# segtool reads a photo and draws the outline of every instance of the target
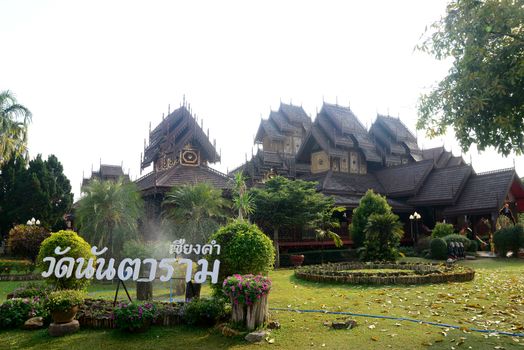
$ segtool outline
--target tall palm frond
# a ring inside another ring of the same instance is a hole
[[[0,166],[13,157],[24,156],[27,154],[27,127],[32,117],[31,112],[24,106],[18,103],[13,94],[9,91],[2,91],[0,94]]]
[[[162,204],[163,212],[164,226],[173,228],[174,233],[195,243],[201,243],[206,242],[210,235],[217,229],[219,224],[225,221],[228,206],[228,202],[223,198],[220,190],[207,183],[198,183],[174,187],[166,196]]]
[[[246,178],[243,172],[238,172],[234,174],[233,185],[233,204],[235,208],[238,212],[238,219],[242,220],[250,215],[254,213],[255,207],[253,194],[248,191],[246,183]]]
[[[91,244],[95,244],[99,247],[109,246],[112,251],[121,251],[124,241],[132,239],[136,239],[139,233],[138,222],[143,215],[143,201],[135,184],[124,180],[122,178],[115,182],[109,181],[92,180],[85,188],[85,196],[79,201],[76,213],[78,220],[80,234],[86,238]]]

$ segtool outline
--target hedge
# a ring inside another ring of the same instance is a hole
[[[300,267],[295,270],[295,276],[301,279],[318,282],[373,285],[390,285],[395,284],[410,285],[436,283],[459,282],[464,282],[474,280],[475,271],[469,268],[458,265],[453,265],[449,266],[444,264],[429,263],[425,264],[401,263],[362,263],[355,262],[351,263],[345,263],[318,265]],[[389,272],[391,273],[378,272],[374,274],[346,271],[349,270],[358,270],[360,269],[386,269],[409,270],[405,273],[401,272]],[[414,273],[406,273],[411,270]]]

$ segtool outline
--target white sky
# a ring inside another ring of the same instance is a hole
[[[50,1],[0,0],[0,90],[12,90],[21,103],[30,108],[34,115],[29,134],[30,156],[55,154],[62,163],[77,198],[83,171],[88,177],[92,164],[97,171],[101,157],[103,164],[124,164],[125,170],[129,168],[133,179],[139,176],[139,161],[150,120],[155,127],[171,103],[171,110],[177,108],[185,95],[195,113],[201,118],[222,151],[222,162],[214,167],[225,172],[241,164],[247,152],[249,157],[261,115],[267,119],[270,108],[277,109],[280,100],[301,105],[313,118],[323,101],[349,105],[363,123],[370,126],[377,113],[397,115],[414,131],[418,96],[447,73],[447,64],[413,50],[425,28],[444,14],[446,1],[386,1],[134,1]],[[513,166],[514,157],[504,158],[491,151],[479,154],[474,149],[464,157],[469,163],[470,153],[477,172]],[[452,136],[428,141],[419,131],[419,146],[427,148],[444,144],[456,154],[460,154],[460,148]],[[518,174],[524,175],[524,157],[517,157],[516,162]]]

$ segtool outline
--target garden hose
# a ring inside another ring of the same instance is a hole
[[[515,337],[524,337],[524,333],[514,333],[501,331],[470,328],[441,323],[436,322],[419,320],[410,318],[389,316],[366,314],[347,312],[336,311],[318,310],[306,310],[283,308],[270,308],[271,311],[284,311],[302,313],[318,313],[340,315],[344,315],[358,317],[365,317],[372,318],[393,320],[400,321],[406,321],[421,324],[425,324],[439,327],[444,328],[449,328],[469,331],[474,332],[503,335]]]

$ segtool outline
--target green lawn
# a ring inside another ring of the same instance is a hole
[[[213,330],[179,327],[169,328],[153,327],[150,332],[139,335],[129,335],[114,331],[98,331],[84,330],[74,335],[56,339],[49,337],[45,330],[33,332],[16,330],[0,332],[0,349],[147,349],[151,348],[160,349],[182,348],[187,349],[255,349],[271,347],[293,349],[313,348],[336,349],[458,349],[524,349],[524,339],[468,332],[468,328],[490,329],[524,333],[524,260],[480,260],[463,262],[477,271],[476,280],[466,283],[456,283],[410,287],[371,287],[319,284],[295,279],[292,270],[284,269],[272,272],[273,290],[270,296],[270,307],[324,310],[406,317],[461,326],[464,330],[449,330],[415,323],[360,317],[354,317],[359,325],[353,330],[333,330],[324,326],[324,322],[336,320],[337,316],[321,313],[301,313],[282,311],[272,311],[272,318],[280,321],[282,329],[272,332],[273,344],[249,345],[240,338],[227,338]],[[95,285],[90,288],[90,295],[112,298],[115,285]],[[155,292],[160,300],[169,299],[169,290],[166,285],[155,285]],[[0,282],[0,297],[4,297],[18,283]]]

